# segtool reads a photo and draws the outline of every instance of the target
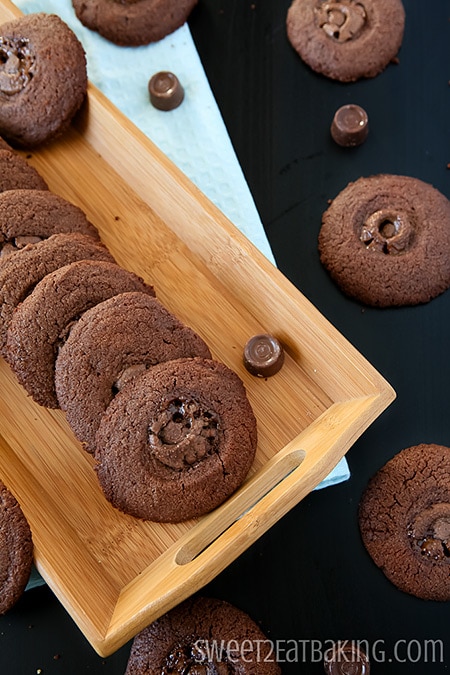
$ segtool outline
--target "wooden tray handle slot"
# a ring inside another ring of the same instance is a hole
[[[188,541],[184,543],[175,556],[175,564],[184,565],[191,562],[204,552],[237,521],[247,514],[281,482],[301,465],[306,456],[306,452],[300,449],[292,451],[273,462],[264,471],[257,474],[241,487],[230,502],[226,502],[220,509],[220,514],[216,510],[214,519],[206,517],[192,533]]]

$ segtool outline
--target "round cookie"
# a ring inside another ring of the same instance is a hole
[[[4,484],[0,482],[0,614],[6,613],[18,600],[24,591],[30,575],[33,561],[33,546],[30,528],[18,502]]]
[[[126,46],[134,46],[143,45],[160,40],[184,24],[198,0],[72,0],[72,4],[78,18],[84,25],[92,30],[97,31],[105,38],[119,45]]]
[[[26,298],[40,280],[48,274],[61,267],[77,260],[93,259],[114,262],[113,258],[106,248],[99,241],[81,233],[63,233],[54,235],[35,244],[30,244],[13,255],[0,258],[0,355],[5,357],[7,332],[15,307]]]
[[[34,167],[29,164],[17,153],[11,150],[0,148],[0,193],[10,190],[21,189],[49,190],[47,184]]]
[[[305,63],[315,71],[335,80],[350,82],[364,77],[369,78],[376,76],[395,58],[402,44],[405,20],[405,12],[401,0],[293,0],[287,14],[287,33],[289,41]]]
[[[435,444],[421,444],[403,450],[386,463],[370,480],[361,501],[359,509],[359,523],[363,542],[369,554],[391,582],[402,591],[424,599],[444,601],[450,600],[450,448]]]
[[[80,232],[95,238],[100,238],[96,229],[89,221],[81,209],[49,190],[15,189],[0,193],[0,255],[10,254],[30,243],[35,243],[41,239],[47,238],[53,234],[67,232]]]
[[[206,344],[193,330],[182,323],[155,298],[137,292],[122,294],[101,303],[86,312],[72,329],[65,344],[60,348],[55,367],[55,386],[59,405],[64,411],[72,430],[88,452],[93,453],[95,449],[95,435],[104,412],[115,395],[129,378],[160,362],[187,356],[201,356],[208,359],[211,355]]]
[[[86,310],[115,295],[129,291],[139,291],[154,295],[153,288],[145,283],[141,278],[113,263],[104,261],[80,260],[60,268],[44,277],[27,297],[15,309],[7,331],[6,358],[20,383],[38,404],[51,408],[57,408],[58,404],[54,383],[55,362],[58,349],[63,343],[73,325]]]
[[[255,455],[257,438],[256,421],[242,382],[238,376],[222,363],[210,359],[188,358],[160,363],[128,383],[110,404],[101,420],[96,437],[96,471],[104,494],[113,506],[135,517],[160,522],[178,522],[203,515],[221,504],[242,484],[250,469]]]
[[[319,239],[320,260],[334,280],[346,294],[366,304],[380,307],[410,305],[425,303],[444,291],[450,286],[450,203],[444,195],[430,185],[416,178],[394,175],[382,174],[353,181],[335,198],[323,216]]]
[[[252,618],[248,614],[229,603],[215,598],[191,597],[152,623],[135,637],[132,644],[125,675],[167,675],[171,673],[201,673],[205,675],[239,673],[239,675],[281,675],[281,670],[275,661],[270,641]]]
[[[0,133],[11,145],[19,147],[33,147],[48,141],[64,131],[83,102],[87,91],[87,75],[85,54],[82,45],[71,29],[56,14],[32,13],[3,24],[0,28]]]

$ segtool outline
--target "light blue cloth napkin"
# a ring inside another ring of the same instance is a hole
[[[15,0],[15,4],[25,13],[43,11],[59,15],[74,31],[82,43],[86,52],[89,79],[166,154],[239,229],[274,263],[273,256],[254,203],[207,80],[187,24],[160,42],[146,46],[129,48],[118,47],[82,25],[76,17],[70,0]],[[149,103],[148,82],[153,73],[167,69],[177,75],[185,91],[185,99],[177,109],[167,112],[157,110]]]
[[[86,50],[88,78],[96,86],[166,154],[219,209],[274,263],[274,259],[258,213],[201,63],[187,24],[157,43],[140,47],[125,48],[116,46],[82,25],[76,17],[70,0],[14,0],[15,4],[25,13],[42,11],[59,15],[74,31]],[[148,82],[153,74],[162,70],[172,71],[177,75],[185,91],[185,98],[182,104],[174,110],[167,112],[157,110],[149,103]],[[318,487],[326,487],[350,478],[347,462],[344,457],[334,470]]]

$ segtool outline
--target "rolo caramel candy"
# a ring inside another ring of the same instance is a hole
[[[339,145],[345,147],[353,147],[361,144],[366,140],[368,133],[368,116],[365,110],[361,107],[355,104],[349,104],[341,107],[337,110],[334,116],[331,127],[331,134],[334,141]]]
[[[338,641],[325,653],[324,660],[324,667],[326,675],[370,675],[370,663],[366,654],[356,643],[348,641]]]
[[[159,110],[168,111],[172,110],[179,106],[183,100],[184,96],[184,90],[176,75],[168,71],[160,71],[152,76],[148,85],[151,104]]]
[[[273,336],[268,334],[258,334],[249,339],[244,348],[243,362],[246,368],[252,375],[263,377],[268,377],[277,373],[281,368],[284,362],[284,351],[282,346],[278,340]]]

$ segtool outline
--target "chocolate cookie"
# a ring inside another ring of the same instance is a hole
[[[427,302],[450,287],[450,203],[444,195],[430,185],[415,178],[383,174],[359,179],[346,187],[333,201],[323,216],[319,239],[320,260],[335,281],[345,293],[367,304],[381,307],[417,304]]]
[[[97,31],[105,38],[119,45],[126,46],[136,46],[158,41],[184,24],[198,0],[71,0],[78,18],[84,25],[92,30]]]
[[[395,58],[402,44],[405,19],[405,12],[401,0],[293,0],[287,15],[287,34],[289,40],[304,62],[315,71],[333,79],[347,82],[376,76]]]
[[[171,673],[201,673],[206,675],[239,673],[239,675],[280,675],[281,670],[275,661],[270,641],[249,615],[227,602],[212,598],[194,597],[185,601],[155,621],[136,636],[133,641],[125,675],[167,675]]]
[[[113,398],[129,378],[160,362],[187,356],[202,356],[208,359],[211,355],[206,344],[195,332],[177,319],[156,299],[142,293],[123,293],[101,303],[86,312],[72,329],[67,340],[59,352],[55,368],[55,384],[59,405],[65,412],[69,423],[76,436],[84,445],[87,451],[93,453],[95,449],[95,436],[102,416]]]
[[[18,600],[22,594],[28,581],[31,571],[33,559],[33,546],[30,528],[18,502],[4,484],[0,482],[0,614],[6,613]]]
[[[238,488],[246,477],[254,459],[257,438],[256,421],[242,382],[237,375],[223,364],[209,359],[192,358],[169,361],[156,365],[126,385],[110,404],[101,420],[96,437],[96,470],[100,484],[107,499],[117,508],[135,517],[161,522],[177,522],[201,516],[218,506]]]
[[[34,244],[29,244],[13,255],[0,258],[0,355],[6,357],[6,343],[7,331],[15,307],[26,298],[40,280],[53,271],[71,262],[89,259],[114,262],[113,257],[99,241],[81,233],[64,233],[53,235],[47,239]]]
[[[0,193],[0,255],[10,254],[30,243],[35,243],[40,240],[47,238],[53,234],[67,232],[80,232],[95,238],[99,238],[96,228],[89,222],[81,209],[57,195],[48,190],[37,190],[15,189]]]
[[[25,159],[20,155],[12,150],[4,149],[0,149],[0,193],[10,190],[21,189],[25,189],[48,190],[47,184],[34,167],[27,163]]]
[[[111,262],[88,260],[81,260],[62,267],[44,277],[27,297],[15,309],[7,331],[6,358],[21,384],[38,404],[51,408],[57,408],[58,404],[54,383],[55,362],[58,351],[74,324],[86,310],[111,297],[127,291],[140,291],[154,295],[153,288],[145,283],[141,278]]]
[[[86,58],[83,47],[71,29],[55,14],[33,13],[0,25],[0,134],[14,146],[25,147],[36,146],[49,140],[64,131],[85,99],[87,88]]]
[[[369,482],[359,507],[359,521],[362,538],[369,554],[391,582],[401,590],[424,599],[444,601],[450,600],[450,448],[434,444],[421,444],[401,451],[383,466]]]

